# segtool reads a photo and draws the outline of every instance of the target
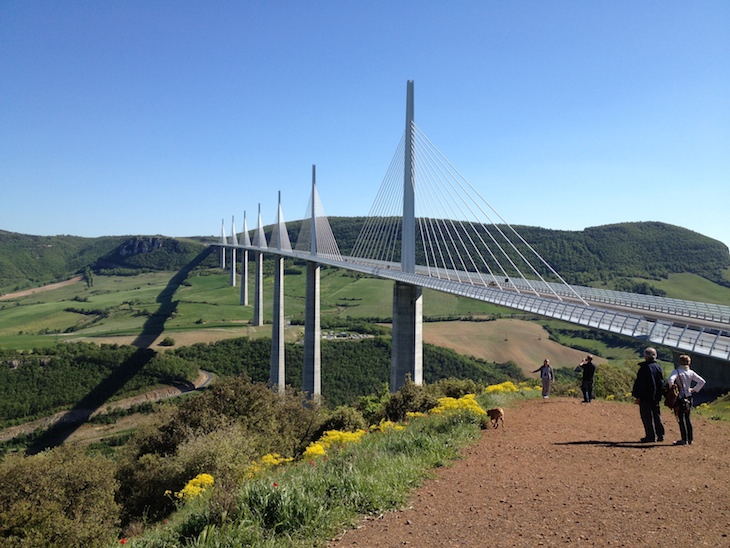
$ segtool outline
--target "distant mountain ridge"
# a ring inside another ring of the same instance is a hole
[[[518,233],[536,249],[568,282],[585,285],[595,281],[636,278],[659,279],[673,273],[694,273],[718,284],[730,287],[726,272],[730,267],[730,253],[723,243],[690,230],[660,222],[633,222],[586,228],[582,231],[565,231],[526,226],[514,226]],[[19,234],[0,230],[0,292],[62,280],[90,268],[96,271],[111,270],[177,270],[189,262],[215,239],[209,237],[173,238],[161,236],[111,236],[88,238],[65,235],[48,237]],[[348,254],[354,245],[365,217],[329,217],[332,230],[343,254]],[[287,229],[294,244],[302,221],[287,222]],[[216,266],[211,258],[208,265]]]

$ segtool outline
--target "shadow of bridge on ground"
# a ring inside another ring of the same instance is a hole
[[[85,422],[104,405],[156,355],[155,351],[149,348],[163,332],[166,322],[177,309],[178,301],[173,300],[174,294],[190,273],[206,259],[213,251],[213,247],[207,247],[190,262],[178,271],[169,281],[156,300],[159,304],[158,310],[146,320],[141,331],[132,344],[139,348],[128,360],[115,370],[106,378],[28,446],[26,454],[31,455],[61,445]]]

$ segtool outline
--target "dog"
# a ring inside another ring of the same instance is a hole
[[[493,428],[498,428],[500,421],[504,429],[504,410],[501,408],[493,408],[495,409],[490,409],[486,411],[487,414],[490,419]]]

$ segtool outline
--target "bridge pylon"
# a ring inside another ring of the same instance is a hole
[[[242,271],[241,294],[240,304],[243,306],[248,306],[249,302],[248,273],[249,250],[246,248],[252,244],[249,237],[246,216],[246,211],[244,211],[243,220],[242,245],[245,246],[242,250]]]
[[[321,350],[320,295],[320,264],[314,260],[307,261],[306,280],[305,315],[304,350],[302,380],[302,389],[313,399],[321,398]],[[318,253],[317,240],[317,229],[316,170],[316,166],[312,165],[312,172],[311,225],[310,255],[315,259]]]
[[[423,384],[422,317],[422,287],[395,281],[393,293],[393,321],[390,390],[393,394],[403,385],[408,377],[417,385]],[[403,187],[403,209],[401,251],[401,270],[406,273],[415,273],[415,186],[416,182],[414,140],[414,83],[410,79],[407,84],[407,93],[404,178]]]
[[[254,303],[253,326],[264,326],[263,311],[263,250],[268,247],[261,217],[261,207],[259,203],[258,208],[258,222],[256,232],[255,232],[253,245],[260,249],[254,252],[255,271],[254,294]]]
[[[238,241],[235,229],[235,223],[234,218],[232,215],[231,232],[231,245],[233,246],[231,249],[231,258],[230,287],[236,287],[237,267],[237,253]]]
[[[273,304],[270,384],[279,394],[283,394],[285,390],[285,367],[284,322],[284,255],[276,254],[274,258],[274,287]],[[278,204],[277,221],[272,234],[272,247],[279,251],[291,251],[291,247],[285,223],[284,223],[281,205],[281,191],[278,195]]]
[[[225,231],[225,222],[222,218],[221,230],[221,234],[220,243],[221,243],[220,250],[220,266],[221,270],[225,270],[226,264],[226,249],[227,241]]]

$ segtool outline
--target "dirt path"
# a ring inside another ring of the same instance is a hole
[[[465,451],[463,459],[442,470],[414,493],[409,508],[364,521],[358,529],[349,531],[330,544],[330,548],[355,547],[521,547],[574,545],[589,546],[730,546],[730,425],[693,417],[695,443],[691,446],[671,446],[679,436],[677,422],[666,411],[662,413],[667,431],[667,442],[654,444],[636,443],[643,434],[637,406],[601,401],[583,405],[578,399],[554,398],[528,401],[506,411],[506,429],[484,431],[482,441]]]
[[[0,300],[5,300],[22,297],[37,293],[51,290],[78,282],[82,280],[83,276],[78,276],[71,279],[56,283],[12,293],[0,295]]]

